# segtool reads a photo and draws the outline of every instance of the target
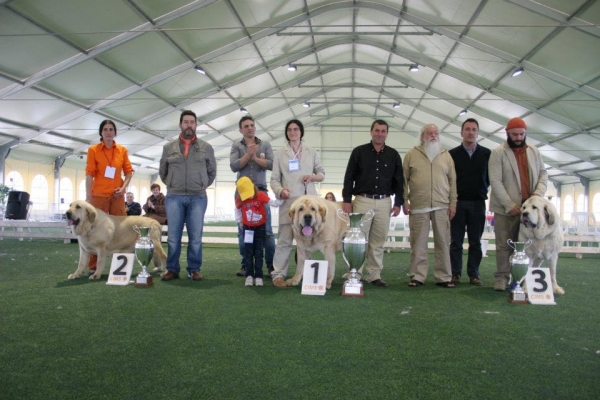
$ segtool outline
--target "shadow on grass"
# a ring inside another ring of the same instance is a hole
[[[55,287],[58,288],[64,288],[75,287],[88,284],[101,283],[106,283],[106,280],[102,280],[91,281],[86,277],[82,277],[77,279],[71,280],[65,279],[64,281],[60,281],[56,283]]]

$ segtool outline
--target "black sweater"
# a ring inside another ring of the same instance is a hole
[[[486,200],[489,185],[488,170],[488,162],[491,154],[491,150],[478,144],[471,158],[461,143],[460,145],[454,148],[449,151],[454,161],[457,178],[457,186],[458,200],[472,201],[477,200]]]

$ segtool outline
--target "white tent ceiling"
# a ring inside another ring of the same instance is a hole
[[[237,126],[242,106],[256,118],[259,136],[279,148],[284,142],[283,131],[286,121],[298,117],[305,125],[305,143],[321,152],[327,183],[341,185],[350,149],[369,140],[369,126],[375,118],[384,118],[390,125],[388,143],[403,154],[418,142],[419,128],[429,122],[439,126],[444,147],[455,147],[460,141],[460,125],[468,116],[479,120],[481,144],[494,149],[505,137],[503,127],[510,117],[521,116],[529,124],[528,141],[539,147],[555,184],[600,179],[600,2],[593,0],[426,0],[324,1],[302,0],[0,0],[0,155],[36,160],[85,167],[81,158],[91,143],[97,143],[99,121],[108,118],[118,122],[118,143],[126,145],[138,173],[156,174],[163,144],[177,136],[180,110],[193,109],[200,119],[198,134],[213,145],[220,161],[217,180],[234,181],[228,161],[232,141],[241,139]],[[408,72],[410,64],[419,64],[419,72]],[[510,76],[517,67],[525,70],[520,76]],[[288,64],[296,64],[297,72],[288,71]],[[193,67],[201,67],[207,74],[198,73]]]

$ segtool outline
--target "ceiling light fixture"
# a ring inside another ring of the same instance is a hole
[[[288,71],[297,71],[297,66],[293,64],[289,64],[288,67]]]
[[[418,72],[419,70],[419,66],[416,64],[411,64],[413,65],[409,66],[409,71],[412,72]]]
[[[525,70],[521,67],[518,68],[513,71],[511,76],[514,77],[515,77],[523,73],[524,71]]]
[[[402,103],[397,102],[393,104],[393,108],[400,108],[401,104]]]
[[[465,109],[464,109],[460,111],[459,116],[463,116],[467,114],[469,112]]]
[[[303,107],[308,108],[311,106],[309,102],[307,101],[303,103]]]
[[[248,112],[248,110],[243,107],[239,109],[241,110],[240,111],[245,114],[249,113]]]
[[[205,69],[204,71],[200,66],[195,66],[194,69],[198,72],[205,75],[206,73]]]

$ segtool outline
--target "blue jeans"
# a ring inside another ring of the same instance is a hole
[[[461,276],[462,269],[463,244],[465,233],[465,227],[467,232],[469,246],[468,249],[467,273],[470,278],[479,277],[479,268],[482,258],[481,239],[485,224],[485,200],[467,201],[459,200],[457,204],[456,213],[454,217],[451,221],[451,236],[450,255],[452,270],[452,275]]]
[[[265,225],[266,229],[266,236],[264,240],[265,258],[266,265],[268,269],[272,268],[273,264],[273,260],[275,251],[275,240],[272,229],[271,218],[271,207],[267,204],[265,204],[265,209],[267,217],[267,220]],[[243,230],[238,223],[238,241],[239,251],[242,259],[241,263],[241,267],[245,268],[244,260],[245,254],[244,235]]]
[[[204,216],[207,208],[207,197],[198,195],[175,195],[167,194],[166,199],[166,208],[168,223],[168,246],[167,269],[175,273],[179,273],[181,269],[179,261],[181,253],[181,242],[184,222],[187,228],[188,237],[187,264],[187,272],[200,271],[202,263],[202,240]]]
[[[266,234],[265,224],[255,227],[249,227],[244,225],[244,231],[249,230],[254,230],[254,236],[253,243],[244,243],[245,250],[244,259],[245,275],[246,277],[250,276],[256,278],[263,278],[263,273],[262,269],[263,263],[263,250],[265,239],[265,232]]]

